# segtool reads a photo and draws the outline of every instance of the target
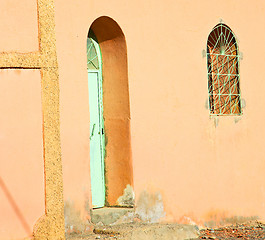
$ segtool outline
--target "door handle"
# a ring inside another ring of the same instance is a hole
[[[102,127],[101,129],[101,133],[99,130],[98,134],[100,134],[104,135],[104,131]]]
[[[92,131],[89,139],[91,140],[91,138],[92,138],[94,134],[95,126],[97,124],[93,124],[92,129]]]

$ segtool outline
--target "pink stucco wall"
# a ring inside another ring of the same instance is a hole
[[[260,30],[264,24],[264,1],[258,1],[251,4],[247,1],[209,1],[82,1],[77,2],[56,0],[56,11],[57,46],[61,81],[61,121],[65,197],[77,202],[86,197],[90,198],[89,191],[89,147],[88,138],[89,120],[86,63],[86,38],[89,27],[96,18],[106,15],[114,19],[123,30],[127,43],[130,102],[134,189],[137,199],[144,190],[161,193],[167,220],[176,221],[185,215],[195,221],[202,222],[235,216],[254,217],[265,218],[263,172],[265,167],[263,141],[264,132],[263,121],[264,116],[262,91],[265,87],[262,70],[265,36]],[[228,117],[210,118],[207,106],[208,97],[206,59],[202,53],[206,48],[207,37],[213,27],[220,22],[220,18],[232,29],[237,37],[239,49],[243,54],[243,58],[240,62],[241,85],[242,97],[246,103],[242,117]]]
[[[37,1],[26,0],[22,1],[16,0],[1,0],[0,18],[0,22],[1,38],[0,37],[1,52],[11,51],[28,52],[37,51],[39,46],[38,39],[38,34],[37,11]]]
[[[86,61],[86,39],[89,28],[94,20],[101,16],[108,16],[115,20],[123,31],[127,45],[129,91],[130,103],[133,180],[133,185],[136,196],[136,207],[139,199],[144,190],[151,194],[160,193],[166,214],[164,221],[179,221],[185,217],[200,224],[204,224],[212,220],[216,222],[232,217],[258,217],[265,220],[265,208],[264,204],[265,188],[263,178],[265,166],[263,141],[265,130],[263,124],[265,99],[261,96],[265,87],[263,67],[265,48],[265,36],[262,31],[264,24],[265,2],[260,0],[251,3],[246,0],[225,0],[221,2],[214,0],[193,1],[187,0],[146,1],[68,0],[55,0],[56,36],[60,84],[61,135],[65,202],[71,209],[71,214],[75,214],[81,219],[89,218],[89,208],[91,201],[89,159],[89,112]],[[39,70],[0,70],[0,98],[2,114],[0,121],[0,170],[2,182],[0,180],[0,225],[5,227],[0,229],[0,234],[14,238],[29,235],[7,197],[2,181],[9,190],[31,229],[38,218],[44,214],[44,197],[42,139],[41,83]],[[207,106],[208,97],[206,59],[203,55],[208,35],[213,27],[221,20],[231,28],[237,37],[239,49],[243,57],[240,61],[240,87],[245,104],[242,117],[226,117],[210,118]],[[38,36],[36,2],[32,1],[4,0],[0,9],[1,51],[31,52],[38,50]]]

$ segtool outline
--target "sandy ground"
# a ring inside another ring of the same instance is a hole
[[[229,226],[218,228],[212,228],[202,229],[199,231],[197,226],[191,225],[169,224],[150,224],[138,223],[122,224],[110,226],[95,226],[94,231],[90,233],[84,234],[74,234],[66,235],[66,240],[94,240],[98,239],[111,240],[117,239],[122,240],[169,240],[178,240],[191,239],[195,240],[206,239],[210,240],[214,239],[219,240],[229,240],[242,239],[246,240],[259,239],[265,239],[265,224],[261,222],[255,221],[251,221],[243,224],[234,224]]]
[[[265,225],[261,222],[256,221],[252,221],[244,224],[236,224],[225,227],[218,228],[212,229],[208,228],[200,231],[200,236],[198,239],[215,239],[222,240],[220,239],[226,240],[245,239],[243,240],[250,239],[265,239]]]
[[[101,239],[108,240],[112,240],[116,239],[123,240],[149,240],[153,239],[162,240],[170,240],[195,239],[199,237],[199,231],[197,226],[176,224],[159,224],[131,223],[125,223],[127,224],[122,224],[110,226],[95,226],[93,233],[87,234],[75,234],[67,235],[66,238],[68,240],[82,240],[80,239],[89,240]]]

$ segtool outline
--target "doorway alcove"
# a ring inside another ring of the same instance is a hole
[[[125,37],[119,25],[112,19],[106,16],[103,16],[96,19],[92,24],[89,30],[88,37],[94,36],[99,46],[102,59],[102,84],[103,106],[104,135],[105,147],[104,159],[105,191],[105,206],[118,206],[123,204],[117,202],[118,198],[123,195],[125,187],[129,184],[131,187],[133,183],[132,170],[131,144],[130,125],[130,110],[129,97],[128,80],[127,57],[127,51]],[[92,195],[92,202],[93,200],[93,193]]]

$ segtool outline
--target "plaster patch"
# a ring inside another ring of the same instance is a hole
[[[206,56],[206,50],[204,48],[202,51],[202,58],[205,58]]]
[[[219,123],[219,120],[216,116],[214,119],[214,125],[216,129]]]
[[[207,98],[205,102],[205,107],[208,111],[209,107],[209,99]]]
[[[205,227],[212,228],[229,225],[234,224],[242,224],[251,221],[255,221],[259,220],[259,217],[257,216],[252,216],[248,217],[242,216],[233,216],[231,217],[225,217],[221,219],[214,219],[214,218],[210,220],[205,222],[204,225]]]
[[[133,207],[135,202],[135,195],[133,189],[131,185],[127,184],[126,189],[125,187],[123,195],[118,198],[117,202],[119,206],[129,207]]]
[[[242,98],[241,101],[241,107],[244,108],[246,107],[246,103],[245,99]]]
[[[241,116],[237,117],[235,117],[234,120],[235,123],[237,123],[241,120]]]
[[[243,60],[243,52],[239,52],[240,60]]]
[[[136,212],[135,212],[137,217],[144,222],[153,223],[155,223],[159,221],[159,219],[165,216],[164,208],[161,194],[158,191],[154,194],[150,194],[145,191],[143,192],[142,192],[137,203],[136,208]]]
[[[66,201],[64,205],[65,226],[65,231],[68,233],[78,233],[82,232],[82,233],[90,230],[89,225],[90,225],[88,221],[83,220],[81,215],[80,211],[76,209],[73,203],[69,201]]]
[[[254,221],[259,219],[259,217],[257,216],[243,216],[233,215],[227,211],[215,209],[214,209],[210,211],[205,215],[205,221],[203,225],[206,227],[211,228],[223,226],[233,224],[241,224],[250,221]]]

